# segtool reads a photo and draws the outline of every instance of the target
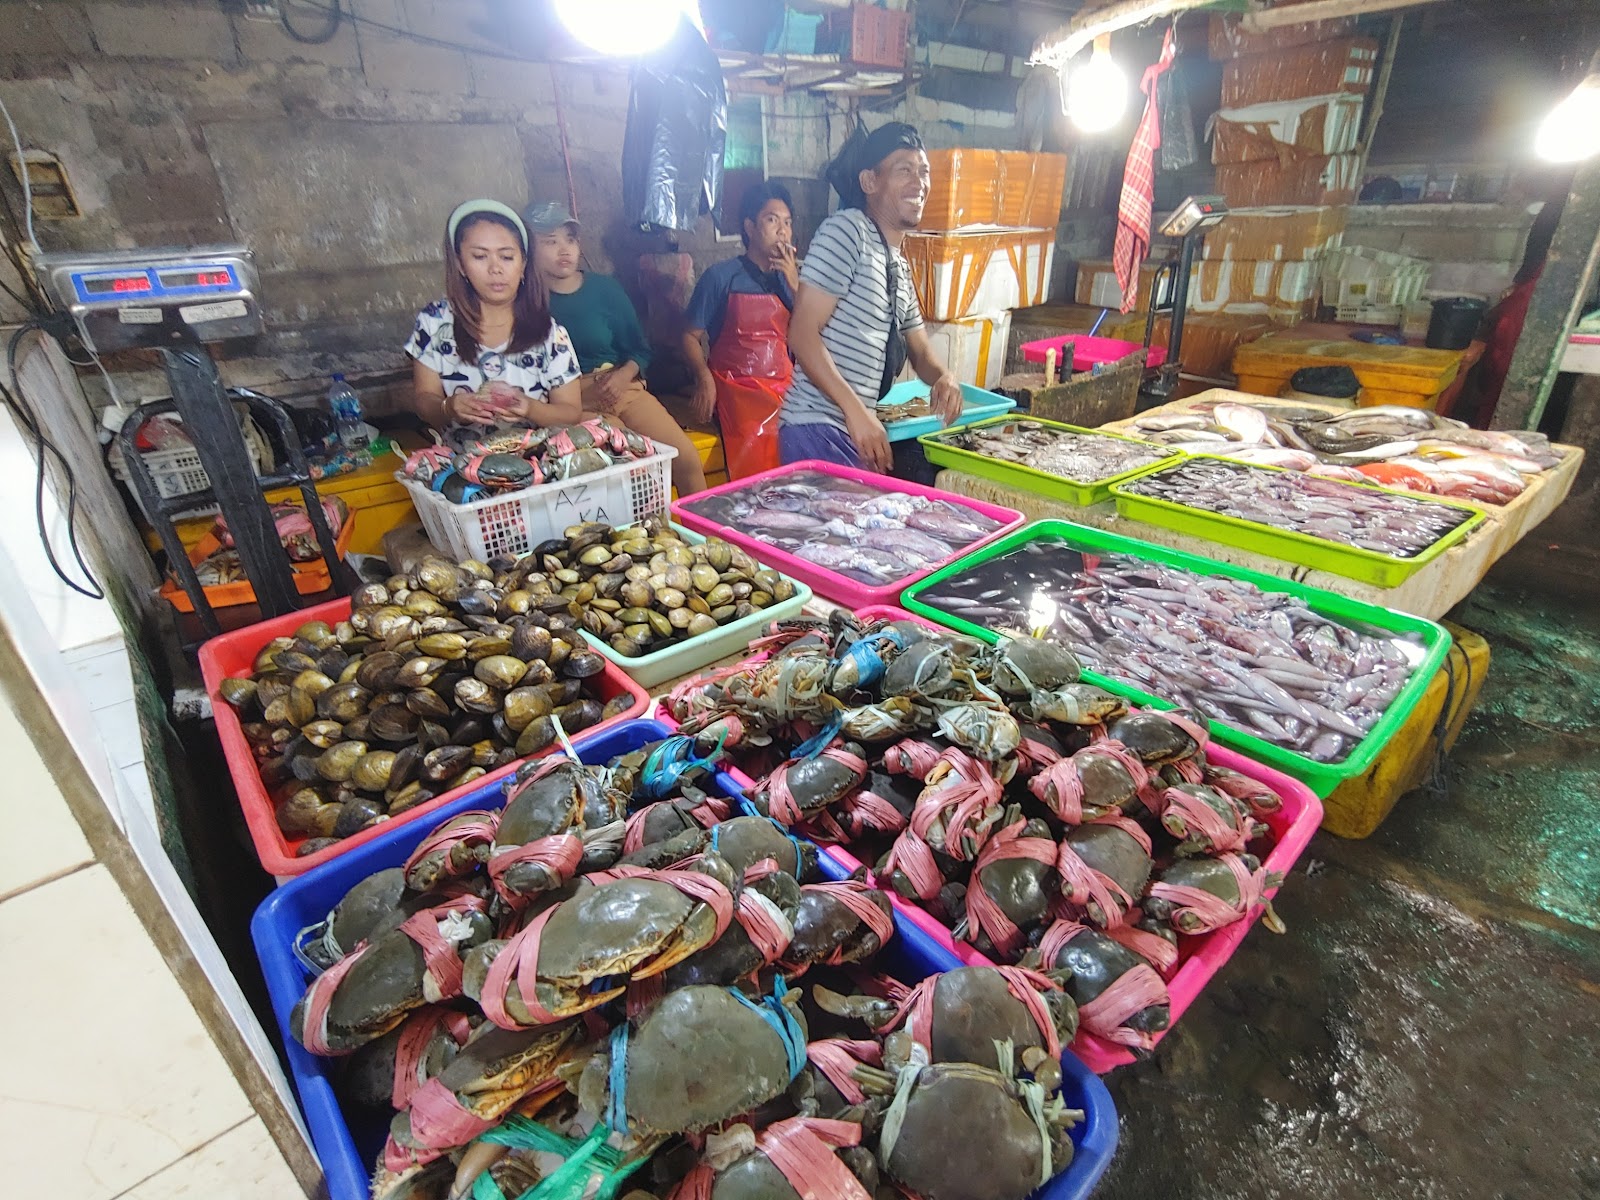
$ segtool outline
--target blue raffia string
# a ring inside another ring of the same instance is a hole
[[[791,754],[791,761],[798,761],[816,757],[829,746],[843,728],[844,721],[843,715],[834,717],[828,724],[810,739],[795,747]]]
[[[791,1080],[797,1076],[806,1063],[806,1035],[782,999],[789,989],[781,977],[776,977],[771,995],[762,997],[760,1003],[753,1002],[740,991],[730,988],[730,993],[742,1004],[758,1013],[777,1033],[785,1048]]]
[[[803,861],[803,852],[804,842],[774,818],[766,817],[770,824],[790,841],[795,850],[797,870]],[[720,854],[720,834],[724,826],[720,823],[712,827],[709,845],[712,851]]]
[[[694,740],[684,735],[674,735],[665,739],[651,751],[639,773],[634,793],[649,801],[662,800],[673,793],[683,776],[696,769],[712,767],[720,757],[727,734],[725,727],[720,733],[716,744],[705,757],[696,757],[693,752]]]
[[[615,1131],[626,1134],[630,1129],[626,1110],[627,1054],[629,1038],[629,1022],[624,1020],[613,1031],[610,1038],[610,1059],[609,1076],[610,1100],[606,1120],[606,1124]]]

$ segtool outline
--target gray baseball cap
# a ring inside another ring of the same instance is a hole
[[[553,233],[566,226],[570,226],[575,230],[581,229],[581,225],[562,204],[553,201],[531,204],[524,210],[523,218],[531,234],[536,235],[545,235]]]

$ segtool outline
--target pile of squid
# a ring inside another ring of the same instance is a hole
[[[548,482],[563,481],[601,470],[621,462],[642,459],[658,453],[652,441],[598,415],[573,426],[506,429],[457,453],[441,443],[410,454],[402,473],[455,503],[462,504]]]
[[[1078,661],[1061,646],[1031,638],[1007,638],[995,646],[906,622],[861,624],[842,614],[827,623],[785,622],[775,627],[765,659],[684,683],[669,698],[669,709],[698,745],[720,744],[754,775],[769,767],[750,795],[757,809],[816,841],[848,847],[878,885],[921,907],[991,961],[1064,972],[1085,1032],[1136,1051],[1150,1049],[1171,1016],[1166,981],[1177,970],[1186,935],[1204,935],[1265,909],[1270,927],[1279,928],[1266,894],[1283,880],[1262,866],[1270,832],[1264,818],[1282,808],[1282,797],[1260,781],[1207,761],[1205,723],[1183,711],[1130,713],[1121,698],[1079,682]]]
[[[890,901],[863,881],[816,882],[816,846],[708,791],[710,759],[676,736],[595,767],[563,756],[529,764],[506,787],[506,806],[456,815],[422,838],[405,862],[362,879],[294,947],[312,979],[290,1017],[290,1032],[310,1053],[346,1058],[337,1086],[347,1112],[388,1115],[388,1136],[373,1173],[373,1200],[440,1200],[468,1195],[518,1197],[543,1184],[547,1194],[743,1200],[872,1200],[891,1184],[933,1200],[1020,1200],[1072,1161],[1071,1127],[1084,1116],[1061,1101],[1061,1046],[1073,1037],[1078,1014],[1059,973],[980,967],[912,983],[877,973],[895,964]],[[980,1165],[966,1139],[990,1148]]]

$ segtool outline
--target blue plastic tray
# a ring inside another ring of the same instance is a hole
[[[477,789],[437,811],[434,820],[401,827],[316,868],[280,888],[264,901],[252,919],[251,932],[282,1038],[288,1066],[314,1146],[323,1167],[331,1200],[369,1200],[371,1170],[388,1131],[386,1118],[345,1113],[333,1089],[340,1061],[308,1054],[289,1033],[289,1015],[310,979],[290,948],[300,930],[323,919],[353,885],[378,870],[400,865],[434,827],[466,811],[501,807],[505,796],[500,782]],[[1063,1055],[1062,1096],[1069,1107],[1084,1109],[1088,1118],[1071,1133],[1076,1155],[1068,1168],[1037,1194],[1037,1200],[1076,1200],[1088,1196],[1110,1162],[1117,1140],[1117,1117],[1106,1087],[1071,1053]],[[896,938],[879,961],[892,974],[910,983],[961,964],[924,933],[896,914]],[[670,728],[654,720],[635,720],[573,741],[581,760],[599,764],[669,735]],[[718,772],[715,787],[745,808],[742,786],[731,775]],[[847,871],[824,853],[818,857],[823,876],[834,881],[849,877]]]
[[[951,427],[1001,415],[1016,407],[1015,401],[972,385],[961,384],[964,401],[961,414]],[[941,431],[946,428],[937,417],[931,416],[894,422],[885,425],[890,442],[902,441]],[[917,381],[909,381],[895,385],[878,403],[879,408],[900,404],[929,395],[930,385]]]

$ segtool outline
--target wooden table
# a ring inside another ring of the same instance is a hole
[[[940,472],[936,486],[950,492],[1018,509],[1031,520],[1052,519],[1071,521],[1292,580],[1369,603],[1438,620],[1475,588],[1492,566],[1559,506],[1570,492],[1584,456],[1578,447],[1556,446],[1562,462],[1533,481],[1517,499],[1504,506],[1482,505],[1489,519],[1457,545],[1429,563],[1397,587],[1384,588],[1120,517],[1112,501],[1086,508],[1062,503],[962,472],[947,470]],[[1251,394],[1214,389],[1140,414],[1188,411],[1201,402],[1227,400],[1248,404],[1263,399]],[[1131,420],[1106,425],[1107,431],[1130,433]],[[1342,406],[1332,405],[1331,411],[1348,411]]]

